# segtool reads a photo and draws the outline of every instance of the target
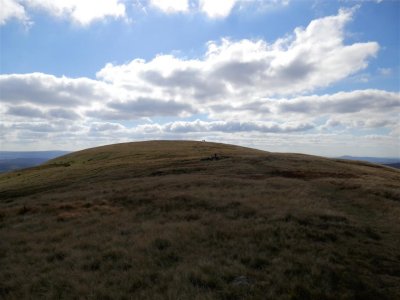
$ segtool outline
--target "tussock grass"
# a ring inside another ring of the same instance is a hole
[[[38,167],[0,175],[0,297],[8,299],[311,299],[400,299],[400,171],[357,162],[349,162],[296,154],[276,154],[228,145],[199,142],[154,142],[122,144],[90,149],[65,156]],[[224,159],[209,160],[215,153]]]

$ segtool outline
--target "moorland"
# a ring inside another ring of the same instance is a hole
[[[400,299],[400,170],[365,162],[349,161],[299,154],[274,153],[224,144],[190,141],[150,141],[110,145],[84,150],[59,157],[39,166],[0,175],[0,298],[7,299]]]

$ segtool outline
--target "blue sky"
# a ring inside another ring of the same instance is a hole
[[[343,155],[400,156],[399,128],[400,84],[400,2],[396,0],[371,1],[291,0],[105,0],[99,1],[1,0],[2,9],[0,13],[1,51],[0,76],[1,150],[75,150],[110,143],[151,139],[193,139],[226,142],[273,151],[306,153],[329,156]]]

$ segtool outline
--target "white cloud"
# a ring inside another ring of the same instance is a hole
[[[244,9],[248,9],[254,11],[263,11],[268,10],[274,7],[281,6],[287,6],[290,2],[290,0],[199,0],[198,4],[199,6],[199,10],[210,18],[213,19],[219,19],[228,17],[235,9],[243,10]]]
[[[346,129],[386,128],[393,131],[397,127],[400,110],[400,93],[368,89],[370,90],[357,90],[349,92],[339,92],[334,94],[305,96],[296,97],[289,99],[271,99],[263,103],[263,106],[269,109],[271,119],[278,119],[284,117],[288,120],[302,120],[305,122],[311,120],[315,122],[319,119],[324,118],[328,119],[324,128],[333,128],[339,125],[345,126]],[[258,112],[251,112],[254,118]]]
[[[158,99],[154,98],[142,98],[140,97],[136,99],[125,101],[109,101],[106,106],[99,109],[89,110],[86,112],[87,116],[97,119],[110,120],[133,120],[145,117],[164,116],[182,117],[191,115],[196,112],[196,109],[190,105],[185,103],[172,100]]]
[[[143,117],[166,116],[176,116],[183,117],[199,113],[207,114],[215,119],[244,118],[248,116],[261,118],[293,113],[314,115],[324,109],[326,113],[346,113],[344,109],[362,109],[370,107],[382,99],[387,99],[390,95],[372,91],[337,94],[330,96],[315,96],[299,97],[298,94],[308,93],[318,88],[328,86],[368,66],[368,58],[375,55],[379,47],[375,42],[360,43],[344,45],[344,26],[352,17],[352,10],[340,10],[338,15],[321,18],[313,21],[305,28],[296,28],[293,35],[276,41],[270,44],[263,40],[248,40],[232,41],[224,39],[219,43],[209,41],[206,53],[200,59],[183,59],[170,55],[160,55],[147,62],[140,59],[136,59],[126,64],[118,65],[108,64],[96,74],[98,79],[57,77],[40,73],[0,75],[1,102],[16,105],[34,105],[38,107],[79,107],[79,114],[106,120],[130,120]],[[284,96],[292,100],[275,100]]]
[[[4,25],[10,20],[14,18],[30,26],[29,12],[33,10],[41,10],[55,17],[68,19],[81,26],[88,26],[93,22],[109,18],[120,19],[118,18],[128,19],[126,7],[127,0],[0,0],[1,7],[0,16],[0,25]],[[183,13],[198,12],[203,13],[210,18],[224,18],[230,15],[235,7],[243,8],[260,11],[277,6],[286,6],[291,0],[204,0],[137,0],[137,3],[133,5],[133,8],[146,12],[146,8],[150,7],[155,8],[167,14],[174,13]]]
[[[221,42],[209,42],[207,51],[201,59],[183,59],[170,55],[160,55],[147,62],[140,59],[136,59],[126,64],[118,65],[108,64],[96,74],[98,78],[116,86],[123,87],[143,97],[164,98],[180,101],[217,103],[226,102],[240,104],[245,101],[276,95],[288,95],[311,92],[318,88],[325,87],[345,78],[367,67],[369,59],[377,54],[379,46],[376,42],[355,43],[348,45],[344,44],[344,27],[352,18],[352,10],[340,10],[338,15],[326,17],[312,21],[306,28],[296,28],[291,36],[268,43],[263,40],[245,40],[233,41],[224,38]]]
[[[107,123],[97,122],[93,122],[90,126],[90,131],[93,133],[114,133],[120,131],[125,131],[126,129],[126,127],[118,123],[106,122]]]
[[[17,0],[0,0],[0,25],[4,25],[7,22],[12,19],[16,19],[26,24],[29,23],[29,17],[28,17],[24,8]]]
[[[378,68],[378,71],[380,75],[385,76],[390,76],[392,73],[392,69],[390,68]]]
[[[150,5],[157,8],[166,13],[167,13],[188,12],[189,8],[189,0],[150,0]]]
[[[389,111],[400,107],[400,97],[398,93],[370,89],[368,90],[357,90],[349,92],[339,92],[334,94],[318,96],[310,96],[298,97],[290,99],[272,100],[268,101],[273,104],[279,113],[297,113],[311,115],[317,115],[333,113],[339,113],[344,114],[368,111],[375,113],[386,113]]]
[[[98,79],[58,77],[41,73],[0,75],[0,113],[2,117],[0,132],[8,147],[16,149],[25,143],[31,147],[40,139],[43,149],[48,145],[66,149],[70,144],[85,147],[137,139],[173,138],[217,140],[279,151],[302,151],[306,149],[319,149],[320,153],[331,147],[343,147],[339,143],[348,143],[348,150],[358,144],[367,146],[368,136],[382,136],[385,151],[392,153],[398,144],[400,93],[369,89],[323,95],[312,95],[316,90],[357,74],[368,65],[368,60],[378,52],[379,45],[374,42],[344,44],[345,26],[352,18],[352,10],[342,10],[336,15],[313,20],[306,28],[296,28],[292,35],[270,43],[263,40],[226,40],[209,42],[203,56],[197,59],[185,59],[170,55],[160,55],[149,61],[135,59],[128,63],[119,65],[108,64],[96,74]],[[144,124],[143,118],[153,118],[152,123]],[[376,150],[369,145],[369,154]],[[202,120],[193,121],[199,115]]]
[[[224,18],[228,16],[235,5],[238,1],[239,0],[225,0],[221,1],[211,0],[199,0],[199,6],[201,11],[205,13],[208,17],[213,18]]]
[[[379,134],[359,135],[348,133],[320,133],[313,131],[287,132],[245,131],[230,131],[186,132],[182,133],[166,130],[165,125],[157,124],[145,124],[130,128],[114,122],[76,123],[61,122],[49,124],[44,122],[40,123],[27,122],[16,124],[3,123],[0,126],[0,134],[7,144],[2,145],[2,150],[33,149],[39,150],[50,149],[62,149],[75,150],[107,144],[132,141],[155,139],[170,139],[177,140],[182,139],[203,140],[241,145],[270,151],[285,152],[295,152],[331,156],[347,155],[382,156],[396,156],[400,155],[398,147],[399,135],[383,135]]]
[[[1,99],[2,103],[23,104],[29,103],[44,106],[79,106],[99,100],[103,101],[103,99],[111,95],[108,91],[108,86],[102,82],[85,78],[78,78],[74,79],[66,77],[58,77],[51,75],[40,73],[32,73],[28,74],[4,74],[0,75],[0,81]]]
[[[31,105],[25,105],[21,106],[19,105],[15,105],[17,106],[12,106],[7,109],[6,113],[13,116],[17,116],[25,118],[29,118],[33,119],[38,118],[45,118],[45,115],[42,110],[38,108]]]
[[[142,97],[136,93],[132,93],[128,90],[102,81],[83,78],[56,77],[52,75],[40,73],[33,73],[29,74],[6,74],[0,75],[1,107],[8,107],[7,113],[14,116],[37,117],[55,117],[67,119],[77,119],[80,114],[99,119],[131,120],[151,116],[183,116],[195,113],[196,109],[189,104],[171,99],[152,97]],[[73,109],[78,113],[75,114],[69,110],[61,110],[61,108]],[[43,108],[52,109],[44,111]]]
[[[176,121],[162,126],[156,123],[148,125],[148,128],[160,126],[161,133],[232,132],[245,132],[288,133],[319,128],[329,130],[339,126],[347,130],[369,128],[386,128],[392,131],[396,131],[400,109],[400,94],[381,90],[359,90],[348,92],[340,92],[333,94],[300,96],[281,98],[268,97],[253,100],[247,99],[233,103],[224,102],[184,101],[185,99],[140,97],[128,88],[85,78],[61,78],[38,73],[19,75],[0,75],[1,102],[0,111],[5,122],[16,123],[28,120],[70,120],[82,122],[137,120],[147,117],[186,117],[200,113],[207,115],[212,121]],[[321,119],[327,120],[325,124]]]
[[[349,3],[349,2],[355,4],[353,3],[360,2],[360,3],[367,2],[374,2],[379,4],[380,3],[384,1],[382,0],[340,0],[340,2]]]
[[[198,120],[189,122],[179,121],[172,122],[161,126],[161,130],[167,132],[182,133],[197,132],[201,132],[205,133],[210,132],[222,132],[229,133],[238,132],[243,132],[286,133],[304,131],[314,128],[314,125],[310,123],[303,123],[293,122],[281,124],[274,122],[252,121],[205,121]],[[158,126],[157,124],[147,126]]]
[[[29,23],[29,19],[27,11],[32,10],[42,10],[56,17],[70,19],[75,23],[84,26],[91,24],[92,22],[104,19],[108,17],[119,18],[126,18],[126,10],[124,0],[0,0],[1,7],[0,14],[0,25],[4,25],[8,21],[13,18],[15,18],[24,23]]]
[[[271,120],[279,120],[283,118],[287,120],[313,120],[317,118],[333,116],[355,120],[363,120],[367,119],[374,120],[397,120],[397,115],[400,111],[400,93],[369,89],[367,90],[357,90],[349,92],[340,92],[332,94],[318,95],[299,96],[288,98],[266,98],[255,101],[250,101],[241,105],[210,105],[208,113],[211,118],[218,119],[233,120],[237,119],[246,120],[259,120],[267,118]]]
[[[198,59],[183,59],[170,55],[160,55],[149,61],[136,59],[127,64],[117,65],[108,64],[96,74],[98,79],[58,77],[40,73],[0,75],[1,100],[13,118],[24,115],[70,119],[82,117],[100,120],[135,120],[145,117],[167,116],[172,117],[186,117],[197,114],[207,115],[214,120],[271,121],[279,124],[282,115],[290,121],[300,118],[306,124],[313,123],[316,117],[322,115],[349,124],[344,115],[360,120],[374,113],[372,124],[383,124],[380,120],[391,113],[398,104],[398,94],[373,90],[356,91],[319,96],[298,96],[321,87],[328,86],[353,74],[367,66],[369,57],[375,55],[379,47],[375,42],[360,43],[344,45],[344,26],[352,17],[352,10],[341,10],[337,15],[314,20],[305,28],[296,28],[293,35],[270,44],[262,40],[250,40],[210,42],[204,56]],[[61,110],[74,107],[76,114]],[[21,109],[24,104],[30,109]]]
[[[125,17],[125,6],[121,0],[84,0],[86,1],[78,0],[25,0],[28,6],[35,8],[42,9],[55,16],[60,17],[66,17],[81,25],[85,26],[94,21],[103,19],[107,17],[121,18]]]

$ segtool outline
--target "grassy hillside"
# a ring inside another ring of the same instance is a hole
[[[37,167],[0,175],[0,298],[11,299],[37,298],[44,299],[195,299],[400,299],[400,170],[366,163],[335,160],[305,155],[271,153],[228,145],[200,142],[154,141],[105,146],[72,153]]]

